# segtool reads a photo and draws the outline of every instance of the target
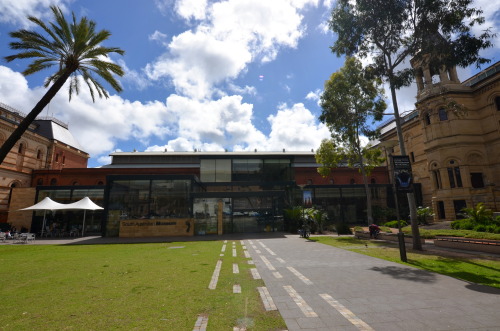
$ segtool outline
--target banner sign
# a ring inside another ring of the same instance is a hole
[[[413,192],[413,182],[411,166],[410,160],[409,156],[392,156],[393,169],[394,173],[396,188],[398,192],[404,192],[408,193]]]

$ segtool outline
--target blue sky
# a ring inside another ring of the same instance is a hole
[[[119,80],[125,90],[120,95],[110,90],[111,97],[93,102],[85,89],[69,103],[67,91],[62,89],[43,114],[56,117],[68,123],[71,130],[84,149],[90,154],[89,168],[109,163],[109,153],[116,151],[191,151],[195,149],[206,151],[228,150],[297,151],[316,149],[329,132],[318,120],[320,109],[317,103],[325,80],[343,65],[343,61],[329,51],[336,37],[325,28],[334,0],[230,0],[222,1],[202,0],[100,1],[90,0],[0,0],[0,57],[10,55],[8,31],[31,27],[26,19],[27,14],[50,19],[49,6],[56,3],[68,14],[72,11],[79,17],[84,15],[96,22],[98,29],[107,29],[113,34],[104,45],[121,47],[126,52],[125,56],[113,56],[111,60],[122,65],[127,74]],[[20,75],[27,62],[0,60],[0,101],[27,113],[44,93],[43,81],[50,71],[27,77]],[[499,32],[499,11],[494,2],[481,0],[476,3],[486,11],[486,25]],[[416,88],[411,87],[399,93],[400,109],[412,110]],[[484,55],[498,61],[498,36],[495,48],[487,50]],[[476,69],[465,69],[460,72],[460,79],[466,79]]]

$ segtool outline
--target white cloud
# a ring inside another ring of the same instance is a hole
[[[169,120],[166,105],[158,101],[143,104],[139,102],[131,102],[116,95],[111,95],[109,99],[97,99],[94,104],[87,90],[82,88],[80,95],[73,96],[72,101],[68,103],[67,86],[64,86],[51,102],[48,108],[48,114],[46,110],[41,114],[53,116],[69,124],[70,130],[85,150],[94,156],[107,152],[114,149],[118,140],[124,141],[133,138],[145,144],[153,137],[162,138],[172,133],[172,124]],[[45,93],[46,89],[41,87],[29,88],[26,79],[19,73],[15,72],[8,68],[0,66],[0,101],[8,105],[27,113],[31,110],[34,105]],[[18,98],[21,94],[24,98]]]
[[[304,34],[305,27],[302,23],[303,17],[299,11],[309,5],[317,6],[318,1],[312,0],[295,1],[279,0],[229,0],[209,4],[206,11],[207,15],[197,26],[174,37],[168,46],[168,52],[164,54],[146,66],[145,70],[151,80],[156,80],[166,77],[170,78],[178,93],[197,99],[210,98],[214,92],[214,86],[225,81],[233,79],[245,72],[249,63],[257,61],[266,62],[274,60],[278,54],[279,50],[284,47],[293,48],[297,46],[299,40]],[[192,1],[177,1],[176,8],[191,8]],[[186,14],[182,17],[195,17],[194,14]],[[188,9],[185,13],[192,13]]]
[[[322,91],[319,89],[314,90],[316,91],[311,91],[307,94],[305,98],[308,100],[316,101],[320,100],[320,98]]]
[[[123,77],[121,77],[120,81],[135,87],[141,91],[152,85],[152,82],[148,79],[144,73],[138,72],[129,68],[123,60],[119,59],[117,62],[123,69],[125,73]]]
[[[54,5],[59,7],[64,11],[68,10],[66,4],[70,4],[72,0],[2,0],[0,3],[0,22],[27,27],[32,23],[27,20],[27,16],[31,15],[40,18],[52,16],[49,6]]]
[[[228,87],[230,91],[240,94],[256,95],[257,94],[257,90],[254,86],[250,86],[246,85],[243,87],[238,86],[232,83],[228,83]]]
[[[473,28],[473,32],[477,35],[479,35],[483,33],[486,28],[491,28],[490,32],[496,34],[495,38],[492,39],[493,47],[489,49],[484,51],[485,57],[492,59],[492,64],[500,60],[499,56],[500,46],[500,8],[497,1],[485,0],[476,0],[473,5],[476,8],[483,10],[483,15],[485,19],[485,23],[481,25],[477,25]]]
[[[297,151],[303,150],[318,149],[322,139],[330,138],[330,133],[327,127],[323,123],[318,123],[316,118],[301,102],[289,107],[285,104],[280,105],[276,115],[271,115],[267,118],[271,125],[271,132],[269,136],[268,145],[266,150],[280,150],[284,148]]]
[[[201,20],[205,19],[206,15],[207,0],[178,0],[175,5],[175,10],[178,15],[183,18],[187,20],[195,19],[196,20]]]
[[[151,41],[155,41],[162,45],[167,46],[166,39],[167,39],[167,35],[157,30],[155,30],[155,32],[147,37]]]

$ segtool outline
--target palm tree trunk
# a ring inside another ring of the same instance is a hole
[[[21,122],[18,126],[0,148],[0,164],[2,163],[10,151],[28,128],[29,126],[43,110],[62,87],[71,74],[71,71],[66,71],[60,76],[31,111]]]

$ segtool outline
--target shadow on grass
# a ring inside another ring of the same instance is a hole
[[[465,287],[470,290],[478,292],[491,294],[500,295],[500,289],[492,287],[485,285],[483,285],[471,283],[465,286]]]
[[[374,267],[370,269],[376,271],[377,271],[383,274],[391,276],[396,279],[403,279],[412,281],[416,282],[427,283],[432,283],[436,281],[436,274],[423,270],[404,267],[392,266],[388,266],[386,267]]]

